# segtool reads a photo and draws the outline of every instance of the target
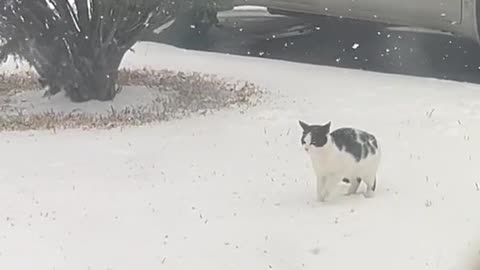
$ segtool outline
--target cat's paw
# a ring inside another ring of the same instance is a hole
[[[372,198],[376,195],[375,194],[374,192],[369,190],[370,191],[366,191],[364,194],[364,197],[367,198]]]
[[[323,194],[318,196],[317,199],[318,202],[326,202],[327,200],[328,194],[324,194],[326,193]]]

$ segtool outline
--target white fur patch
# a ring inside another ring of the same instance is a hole
[[[309,151],[309,149],[311,146],[311,133],[309,132],[304,138],[304,140],[305,144],[303,145],[305,150],[305,151]]]
[[[376,175],[379,166],[381,154],[379,149],[373,154],[357,162],[352,155],[342,150],[339,150],[333,142],[330,135],[326,144],[322,147],[316,147],[307,143],[307,136],[310,143],[311,139],[308,134],[304,139],[308,147],[304,146],[310,156],[315,174],[317,179],[317,199],[323,201],[328,197],[333,188],[345,178],[349,179],[352,186],[350,193],[354,193],[358,188],[357,178],[361,178],[363,182],[367,185],[367,191],[366,196],[369,197],[373,195],[373,190],[375,185]]]

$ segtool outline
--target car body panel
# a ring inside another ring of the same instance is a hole
[[[402,1],[396,0],[303,0],[295,0],[295,5],[299,8],[306,12],[311,11],[327,15],[343,16],[366,20],[382,21],[388,23],[404,24],[414,22],[419,26],[430,27],[440,25],[446,25],[461,22],[461,15],[462,0],[404,0]],[[287,6],[294,1],[282,0],[272,0],[272,2],[278,2],[280,5]]]
[[[397,25],[428,28],[434,30],[445,31],[479,41],[477,21],[477,0],[366,0],[235,0],[233,5],[256,5],[265,6],[272,9],[301,13],[349,18]]]

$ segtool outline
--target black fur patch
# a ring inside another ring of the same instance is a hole
[[[316,147],[321,147],[325,145],[327,143],[328,139],[328,135],[330,131],[330,122],[325,125],[309,125],[301,121],[299,122],[303,130],[303,135],[302,133],[301,141],[302,145],[305,144],[305,138],[309,133],[311,137],[311,145],[315,146]]]
[[[349,184],[350,183],[350,179],[346,178],[344,178],[343,177],[342,182]],[[361,183],[362,179],[360,178],[358,178],[356,179],[358,183]]]
[[[373,135],[363,131],[352,129],[354,128],[342,128],[336,130],[331,133],[332,138],[335,144],[340,151],[344,151],[352,155],[355,159],[358,162],[366,158],[370,155],[376,153],[378,149],[378,145],[376,139]]]

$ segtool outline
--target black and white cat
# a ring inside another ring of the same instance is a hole
[[[305,150],[310,156],[315,174],[317,179],[317,199],[322,202],[326,200],[333,188],[342,181],[350,184],[348,195],[356,193],[362,180],[366,184],[367,190],[364,197],[372,197],[376,188],[376,176],[381,157],[381,152],[376,138],[371,134],[364,131],[352,128],[340,128],[330,133],[331,122],[324,125],[310,125],[300,121],[299,122],[303,130],[301,139],[301,143]]]

